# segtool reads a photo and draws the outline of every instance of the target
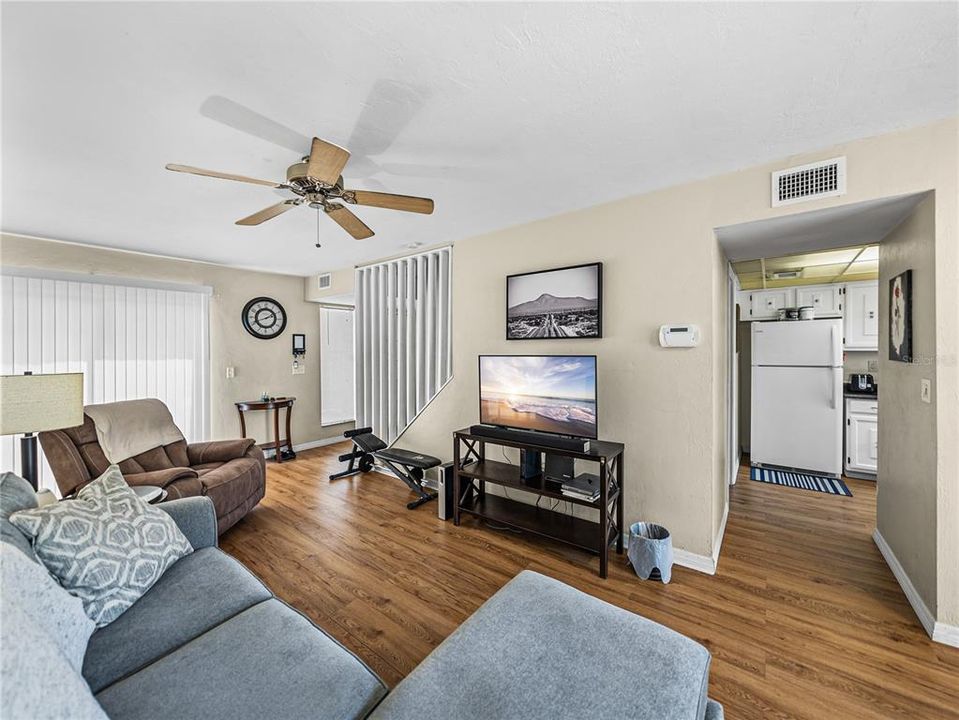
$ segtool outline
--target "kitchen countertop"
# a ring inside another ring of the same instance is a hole
[[[858,392],[850,390],[849,384],[845,382],[843,387],[844,393],[844,398],[848,399],[850,398],[855,399],[878,400],[878,384],[876,384],[875,389],[871,392]]]

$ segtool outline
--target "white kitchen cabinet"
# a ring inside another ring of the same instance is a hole
[[[743,291],[741,303],[743,310],[740,320],[777,320],[779,308],[795,307],[795,287],[785,287],[776,289]]]
[[[877,472],[878,446],[878,399],[846,398],[846,454],[844,467],[847,474],[875,476]]]
[[[878,281],[846,283],[844,297],[844,349],[856,351],[878,351],[879,326],[878,321]]]
[[[815,308],[815,318],[834,318],[843,316],[841,285],[837,284],[826,284],[828,285],[802,286],[796,287],[796,307],[809,306]]]

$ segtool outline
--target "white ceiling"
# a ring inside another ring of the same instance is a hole
[[[410,243],[439,243],[861,137],[925,123],[957,113],[957,4],[863,3],[626,4],[276,3],[2,3],[2,230],[299,274],[332,269],[397,253]],[[423,216],[366,208],[356,211],[378,234],[370,240],[354,241],[326,218],[321,218],[322,250],[314,248],[315,212],[301,207],[259,227],[236,227],[233,221],[279,200],[275,190],[167,172],[164,163],[175,162],[277,180],[306,150],[313,134],[350,148],[354,155],[344,174],[349,186],[434,197],[436,214]]]

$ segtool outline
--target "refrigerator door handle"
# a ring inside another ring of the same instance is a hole
[[[837,379],[841,384],[841,370],[833,377],[830,408],[833,410],[837,409]]]
[[[835,364],[841,364],[839,355],[837,352],[838,324],[833,324],[830,328],[831,354]]]

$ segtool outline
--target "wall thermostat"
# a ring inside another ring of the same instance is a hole
[[[688,324],[690,325],[664,325],[660,327],[659,336],[659,342],[662,347],[695,347],[699,345],[700,341],[700,328],[696,325]]]

